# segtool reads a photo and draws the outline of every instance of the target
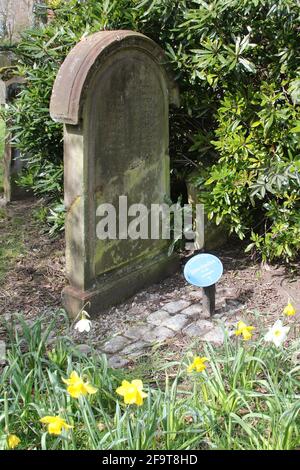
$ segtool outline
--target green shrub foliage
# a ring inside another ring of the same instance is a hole
[[[299,154],[300,104],[300,8],[297,0],[135,0],[85,0],[72,0],[66,4],[62,0],[55,12],[55,20],[42,29],[27,32],[18,46],[20,68],[29,82],[12,111],[17,143],[30,161],[30,176],[27,181],[38,193],[49,191],[58,197],[61,192],[62,128],[50,120],[48,109],[52,85],[60,64],[68,52],[83,35],[106,29],[133,29],[148,35],[161,45],[166,52],[181,90],[181,109],[173,111],[171,118],[171,153],[174,176],[184,178],[193,169],[197,168],[196,184],[204,195],[210,217],[225,224],[241,238],[252,239],[248,250],[256,249],[264,259],[282,258],[289,260],[298,256],[300,244],[300,159]],[[55,185],[54,174],[59,180]]]

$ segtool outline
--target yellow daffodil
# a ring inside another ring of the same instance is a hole
[[[59,435],[61,434],[63,429],[64,429],[68,430],[74,427],[68,424],[67,424],[65,420],[59,416],[46,416],[40,419],[41,424],[42,423],[48,425],[48,430],[49,434]]]
[[[117,388],[116,393],[124,397],[124,403],[127,404],[135,404],[139,406],[143,405],[143,399],[147,397],[147,394],[143,392],[143,382],[140,380],[133,380],[131,383],[125,380],[124,379],[121,386]]]
[[[247,341],[251,339],[252,337],[252,333],[251,333],[254,329],[254,327],[252,326],[247,326],[243,321],[239,321],[237,325],[237,330],[235,331],[235,335],[237,336],[242,335],[244,340]]]
[[[80,396],[90,394],[94,394],[97,392],[97,388],[94,387],[87,382],[84,382],[82,378],[74,371],[71,374],[69,379],[62,379],[64,383],[68,385],[67,390],[71,397],[75,398],[79,398]]]
[[[291,303],[292,302],[288,302],[287,306],[285,307],[283,311],[284,315],[289,316],[294,316],[296,314],[296,310],[295,309]]]
[[[7,444],[9,449],[15,449],[19,444],[21,442],[17,435],[9,434],[7,438]]]
[[[188,367],[187,370],[189,373],[193,371],[194,370],[197,372],[202,372],[205,370],[207,366],[204,364],[209,360],[207,359],[209,358],[196,356],[193,361]]]

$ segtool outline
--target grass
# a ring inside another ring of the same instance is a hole
[[[13,261],[24,251],[24,240],[23,242],[24,234],[21,228],[24,222],[22,218],[14,216],[10,221],[7,216],[7,209],[0,209],[0,229],[1,227],[0,236],[0,282],[2,281],[12,265]]]
[[[0,282],[3,280],[12,263],[23,251],[23,241],[20,236],[20,226],[23,222],[19,217],[14,217],[8,225],[7,213],[6,209],[0,209],[0,229],[1,227],[0,236]],[[4,121],[0,119],[0,194],[3,190],[3,159],[5,140],[5,125]],[[7,231],[6,228],[9,224],[9,228]]]
[[[187,373],[187,366],[191,361],[189,354],[179,362],[165,363],[149,377],[149,370],[144,377],[140,375],[144,369],[115,371],[108,368],[105,357],[96,352],[88,357],[81,355],[68,337],[57,338],[50,346],[46,344],[62,312],[54,314],[52,319],[39,318],[30,327],[21,316],[16,317],[15,322],[7,326],[8,338],[7,362],[2,372],[0,380],[0,442],[2,448],[7,448],[7,434],[17,434],[21,441],[18,448],[27,449],[88,449],[145,450],[218,449],[246,450],[251,449],[296,449],[300,443],[300,366],[296,364],[299,340],[278,349],[262,340],[245,342],[239,339],[227,339],[224,346],[217,348],[206,346],[205,355],[209,358],[207,370],[200,373]],[[142,406],[125,406],[116,391],[122,380],[144,379],[144,389],[148,395]],[[97,393],[75,399],[70,396],[62,379],[68,377],[74,370],[98,389]],[[59,415],[73,426],[72,430],[65,431],[59,436],[50,435],[40,420],[44,415]]]

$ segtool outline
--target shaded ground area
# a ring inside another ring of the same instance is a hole
[[[64,266],[64,244],[63,237],[50,239],[44,228],[36,218],[38,210],[42,205],[42,201],[27,201],[15,202],[5,207],[0,207],[0,314],[8,314],[21,311],[27,316],[37,315],[46,308],[57,308],[60,304],[60,292],[65,283]]]
[[[181,272],[165,280],[159,285],[154,285],[139,293],[124,304],[112,308],[93,321],[93,328],[89,334],[77,334],[71,326],[68,332],[82,347],[83,351],[87,351],[90,345],[105,351],[105,341],[116,336],[125,338],[121,347],[117,346],[113,351],[106,351],[112,357],[130,345],[131,358],[139,358],[155,341],[155,335],[149,345],[149,335],[157,334],[160,327],[163,332],[161,338],[166,342],[169,351],[185,349],[194,337],[211,332],[212,342],[218,343],[218,329],[221,323],[230,329],[241,318],[252,324],[272,324],[280,315],[289,298],[300,313],[300,284],[299,267],[297,262],[287,270],[284,266],[279,267],[263,266],[244,255],[242,247],[229,245],[216,253],[224,264],[224,276],[218,285],[217,294],[217,311],[210,328],[202,314],[200,289],[187,285]],[[50,238],[36,216],[42,202],[32,200],[13,203],[6,208],[0,207],[0,313],[8,319],[14,312],[23,312],[29,321],[43,312],[52,311],[60,308],[60,293],[66,283],[64,271],[64,237]],[[193,335],[187,333],[199,320],[203,322],[200,331],[196,328]],[[132,327],[140,329],[135,331],[136,339],[131,338],[132,334]],[[139,343],[138,352],[133,345]],[[173,334],[166,332],[165,328],[169,329]],[[112,343],[121,341],[114,339]],[[175,307],[169,306],[175,302]]]

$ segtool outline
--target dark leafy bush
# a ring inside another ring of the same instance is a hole
[[[223,222],[241,238],[252,238],[248,250],[255,249],[266,259],[293,259],[300,251],[300,159],[299,154],[300,104],[300,9],[298,0],[120,0],[116,1],[72,0],[66,4],[63,0],[54,2],[56,16],[53,22],[40,30],[26,32],[18,48],[20,67],[29,82],[13,110],[17,143],[30,162],[31,184],[37,193],[49,191],[59,197],[62,185],[54,183],[55,167],[61,168],[62,150],[62,128],[50,120],[48,109],[52,85],[59,66],[70,49],[83,35],[105,29],[129,29],[138,30],[151,37],[163,47],[167,54],[181,89],[182,104],[180,109],[173,112],[171,120],[171,153],[174,176],[184,178],[192,169],[197,171],[196,182],[200,192],[204,193],[209,216],[218,223]],[[61,174],[59,170],[56,176],[60,182]]]

